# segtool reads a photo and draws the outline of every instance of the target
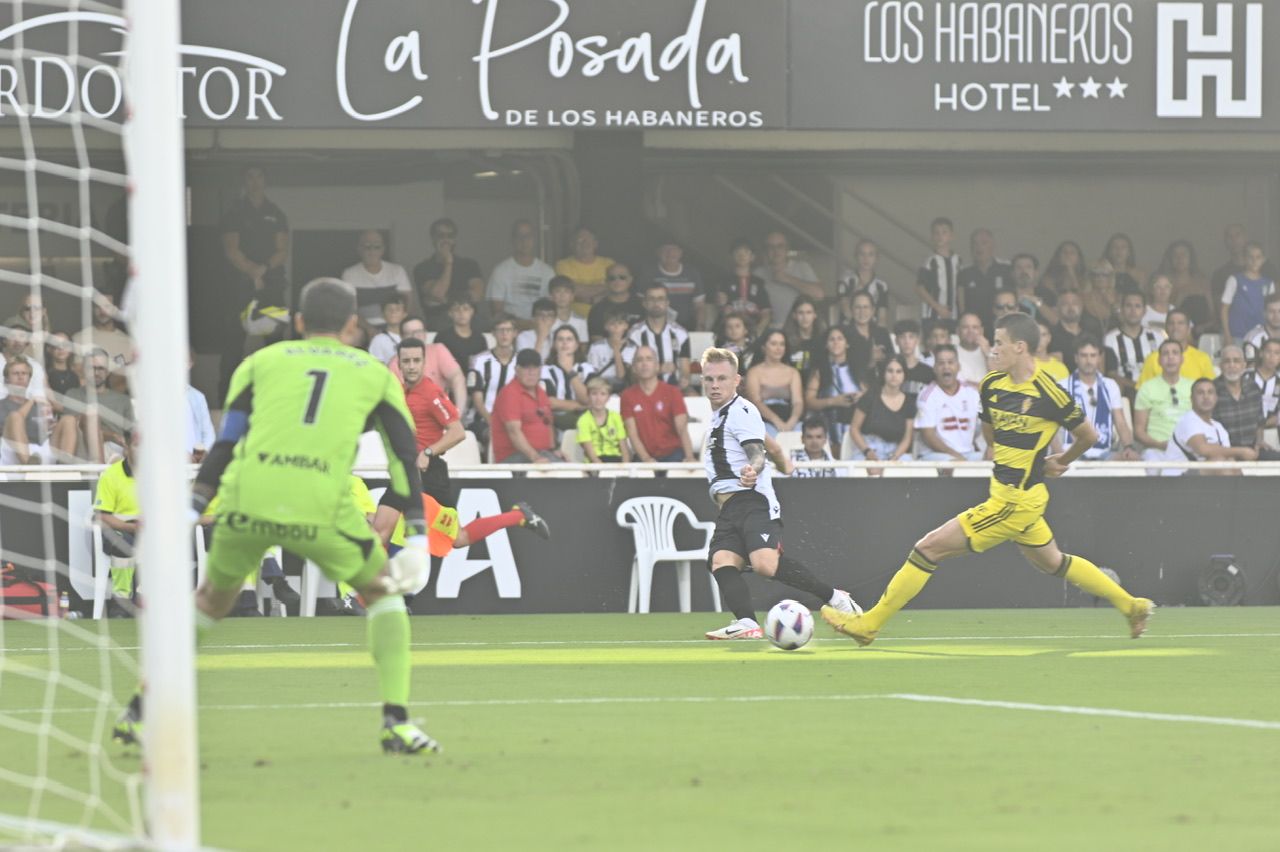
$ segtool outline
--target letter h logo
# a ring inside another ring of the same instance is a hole
[[[1157,60],[1157,117],[1204,117],[1206,83],[1211,80],[1216,116],[1222,118],[1262,118],[1263,3],[1251,2],[1242,6],[1226,2],[1160,2],[1157,7],[1158,29]],[[1216,25],[1211,33],[1205,33],[1205,16],[1216,6]]]

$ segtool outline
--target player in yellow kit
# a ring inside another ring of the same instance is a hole
[[[954,518],[919,540],[875,607],[862,614],[841,612],[827,605],[822,608],[823,619],[864,646],[871,643],[888,620],[919,593],[942,561],[969,552],[982,553],[1005,541],[1014,541],[1032,566],[1048,575],[1064,578],[1089,594],[1106,599],[1127,618],[1132,638],[1141,636],[1155,607],[1151,600],[1132,596],[1086,558],[1061,552],[1044,517],[1049,497],[1044,479],[1061,476],[1080,455],[1097,442],[1096,430],[1073,401],[1043,370],[1037,368],[1034,356],[1041,333],[1034,320],[1021,312],[999,318],[990,360],[993,371],[981,382],[981,418],[987,443],[994,448],[994,466],[988,500]],[[1048,456],[1048,446],[1059,427],[1070,431],[1074,440],[1067,452]]]

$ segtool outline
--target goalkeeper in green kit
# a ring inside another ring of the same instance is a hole
[[[429,568],[413,422],[399,381],[375,358],[340,341],[358,321],[353,287],[335,279],[318,279],[304,287],[295,326],[305,339],[271,344],[243,361],[231,379],[220,435],[201,466],[193,490],[193,510],[200,515],[215,492],[220,496],[206,576],[196,594],[197,640],[232,609],[246,575],[257,569],[265,550],[277,544],[317,564],[329,579],[353,585],[366,601],[369,644],[377,671],[383,706],[382,749],[395,754],[439,749],[439,744],[407,718],[411,666],[409,619],[403,595],[422,586]],[[386,449],[390,482],[387,496],[406,517],[406,546],[389,561],[384,546],[351,496],[350,477],[360,435],[371,428],[380,432]],[[113,737],[127,744],[141,740],[142,695],[136,694],[114,728]]]

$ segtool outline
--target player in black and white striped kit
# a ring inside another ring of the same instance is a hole
[[[736,394],[740,380],[736,354],[724,349],[707,349],[702,356],[703,388],[714,409],[703,457],[713,500],[721,507],[709,548],[711,569],[725,607],[733,613],[735,620],[723,628],[706,633],[706,638],[715,640],[764,638],[757,620],[743,572],[749,570],[812,595],[842,612],[862,612],[847,593],[814,576],[803,564],[783,554],[781,510],[766,460],[766,433],[761,415],[755,405]],[[774,442],[768,448],[780,469],[788,470],[788,460]]]

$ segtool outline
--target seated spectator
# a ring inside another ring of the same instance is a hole
[[[608,380],[599,376],[593,376],[586,381],[588,409],[579,416],[576,426],[578,441],[587,460],[592,464],[611,463],[631,463],[632,457],[625,426],[619,412],[611,411],[607,406],[612,390]]]
[[[801,372],[802,378],[806,378],[810,372],[814,349],[822,345],[826,324],[820,319],[818,303],[807,296],[799,296],[793,304],[783,328],[787,338],[790,355],[790,363]]]
[[[1108,260],[1098,260],[1090,269],[1087,286],[1082,292],[1082,296],[1086,315],[1097,321],[1100,327],[1105,331],[1115,327],[1120,307],[1115,271]]]
[[[1255,365],[1246,378],[1254,383],[1261,391],[1264,419],[1264,428],[1276,428],[1277,411],[1280,407],[1280,380],[1276,379],[1280,371],[1280,337],[1267,339],[1262,345]]]
[[[957,315],[957,281],[961,263],[959,256],[953,251],[954,226],[951,220],[945,217],[937,217],[930,224],[930,241],[933,252],[923,263],[917,273],[916,293],[921,303],[922,319],[953,320]]]
[[[495,344],[491,349],[476,356],[473,361],[468,377],[468,388],[474,413],[469,427],[476,435],[482,447],[488,445],[492,431],[492,415],[498,393],[514,380],[516,372],[514,343],[516,336],[515,321],[509,317],[499,317],[494,321],[493,330]]]
[[[585,382],[592,372],[589,364],[579,358],[580,342],[573,325],[565,325],[557,329],[553,338],[553,347],[551,357],[545,361],[542,371],[542,379],[549,398],[554,420],[557,430],[563,431],[575,428],[578,418],[587,406],[587,391]]]
[[[639,347],[650,347],[659,358],[659,373],[661,380],[685,390],[689,387],[691,374],[690,345],[687,330],[670,320],[668,313],[669,303],[665,287],[660,284],[651,284],[646,287],[643,300],[646,314],[645,319],[630,330],[627,336]]]
[[[565,461],[555,444],[550,401],[541,382],[542,360],[533,350],[524,349],[516,355],[516,379],[498,392],[492,416],[493,424],[492,436],[494,461],[506,464]]]
[[[412,338],[420,340],[424,343],[425,349],[424,375],[437,385],[446,391],[460,412],[466,412],[468,399],[467,375],[445,346],[437,342],[427,342],[428,333],[423,320],[417,317],[410,317],[401,322],[401,340]],[[399,379],[403,379],[397,358],[393,358],[387,365],[391,372]]]
[[[84,362],[86,385],[68,391],[63,413],[55,423],[52,441],[53,448],[63,459],[82,458],[92,463],[110,462],[125,447],[125,432],[131,429],[133,424],[133,410],[129,396],[108,387],[110,357],[103,350],[95,350]],[[80,456],[77,450],[83,440],[84,455]]]
[[[906,379],[903,385],[904,392],[917,396],[922,389],[934,380],[934,370],[922,360],[920,352],[920,325],[918,321],[909,319],[900,321],[894,327],[894,336],[896,347],[906,366]]]
[[[1048,348],[1050,344],[1052,333],[1048,325],[1044,322],[1038,320],[1037,325],[1040,333],[1038,346],[1034,356],[1038,368],[1045,371],[1056,383],[1066,379],[1071,374],[1065,364],[1055,355],[1049,353]]]
[[[659,357],[652,347],[644,344],[637,349],[632,366],[635,383],[624,391],[621,398],[621,412],[628,437],[637,460],[644,463],[661,462],[691,462],[696,460],[687,428],[688,418],[683,396],[677,388],[661,380],[659,373]]]
[[[993,313],[993,304],[997,293],[1013,289],[1011,268],[1008,262],[996,257],[995,239],[993,234],[988,228],[979,228],[971,234],[971,264],[962,268],[957,277],[958,310],[960,314],[974,313],[984,321],[984,333],[990,336],[994,334],[994,326],[988,324]]]
[[[1074,358],[1076,343],[1079,337],[1085,334],[1101,339],[1103,332],[1102,324],[1094,317],[1083,313],[1083,300],[1079,291],[1066,291],[1059,295],[1058,303],[1059,323],[1052,328],[1051,339],[1048,346],[1048,352],[1064,363],[1068,373],[1075,369]]]
[[[759,356],[747,372],[741,394],[759,409],[768,435],[773,438],[780,432],[793,431],[803,418],[804,411],[803,386],[800,372],[790,364],[786,335],[778,328],[765,333],[758,346]]]
[[[448,311],[449,325],[437,334],[435,342],[445,346],[460,366],[468,370],[476,357],[487,350],[487,343],[484,335],[474,329],[473,322],[476,313],[474,304],[467,297],[459,295],[451,300]]]
[[[1280,338],[1280,293],[1274,293],[1265,299],[1263,311],[1263,322],[1249,331],[1245,337],[1243,346],[1246,358],[1250,364],[1256,364],[1261,348],[1266,341],[1273,338]]]
[[[585,315],[579,315],[574,312],[575,296],[575,286],[572,280],[563,276],[556,276],[549,284],[549,294],[555,309],[555,320],[553,332],[561,327],[570,326],[574,329],[580,341],[585,343],[588,339],[588,325]]]
[[[576,285],[577,299],[574,308],[579,315],[585,317],[593,303],[602,297],[607,269],[615,263],[612,259],[597,254],[599,244],[596,232],[583,223],[575,229],[572,237],[569,255],[560,259],[555,265],[555,274],[568,277]]]
[[[1020,312],[1020,308],[1016,294],[1012,289],[997,291],[993,297],[990,316],[984,318],[984,333],[989,341],[994,335],[995,322],[1002,317],[1013,313]],[[1035,315],[1029,314],[1033,319]]]
[[[413,295],[413,288],[407,272],[403,266],[384,260],[386,244],[381,232],[374,230],[365,230],[358,236],[359,262],[348,267],[341,273],[341,279],[355,287],[357,298],[357,310],[360,321],[368,330],[377,331],[386,324],[381,309],[388,297],[400,292],[407,300]]]
[[[752,336],[758,335],[770,326],[773,312],[769,293],[763,279],[752,271],[755,258],[750,242],[744,239],[736,239],[731,246],[731,256],[732,272],[715,287],[712,294],[722,317],[731,312],[740,314],[747,320]]]
[[[0,401],[0,423],[3,439],[0,443],[0,465],[50,464],[54,461],[49,439],[49,406],[42,400],[28,394],[32,373],[29,365],[23,360],[10,360],[3,365],[3,377],[7,393]]]
[[[1212,311],[1209,302],[1209,280],[1199,269],[1194,248],[1187,239],[1178,239],[1170,244],[1163,257],[1157,272],[1168,277],[1173,287],[1173,300],[1189,317],[1192,323],[1198,327],[1211,325],[1217,318],[1217,311]]]
[[[1192,345],[1192,325],[1188,314],[1180,309],[1174,309],[1169,312],[1166,323],[1167,339],[1180,344],[1182,349],[1181,371],[1183,376],[1193,381],[1199,378],[1213,379],[1217,373],[1209,356]],[[1161,370],[1158,352],[1148,356],[1138,382],[1139,387],[1159,374]]]
[[[103,549],[109,560],[112,594],[107,607],[107,617],[131,617],[131,613],[121,603],[132,600],[135,589],[135,553],[136,537],[140,528],[140,509],[135,478],[136,466],[136,436],[130,429],[124,435],[123,456],[105,468],[98,479],[94,503],[95,519],[102,529]]]
[[[593,375],[607,381],[612,393],[621,393],[627,383],[627,374],[638,346],[626,336],[631,324],[628,317],[624,312],[615,312],[606,316],[604,323],[605,337],[592,343],[588,352],[587,361]]]
[[[1225,425],[1212,418],[1218,401],[1214,380],[1198,379],[1192,385],[1192,409],[1184,414],[1178,421],[1168,446],[1166,461],[1253,461],[1257,459],[1257,450],[1252,446],[1232,447]],[[1196,471],[1203,475],[1240,475],[1240,469]]]
[[[1221,298],[1220,317],[1223,339],[1226,344],[1241,342],[1265,320],[1264,300],[1275,293],[1275,281],[1262,272],[1267,260],[1260,244],[1251,242],[1246,246],[1246,261],[1244,270],[1227,278]]]
[[[548,298],[543,298],[534,303],[532,314],[532,328],[520,332],[516,339],[515,346],[517,351],[528,349],[535,350],[544,361],[550,356],[554,331],[558,327],[555,304]]]
[[[26,391],[26,396],[41,400],[47,399],[47,379],[44,367],[31,353],[31,332],[25,325],[17,325],[0,329],[0,335],[3,339],[0,343],[0,349],[4,362],[21,362],[26,364],[30,372],[30,381]],[[0,388],[0,400],[7,394],[7,388]]]
[[[442,332],[447,329],[446,308],[459,300],[465,300],[473,305],[482,304],[485,297],[485,282],[479,265],[475,260],[457,255],[458,226],[451,218],[440,218],[430,224],[429,233],[434,253],[413,268],[413,281],[417,299],[429,330]]]
[[[1057,383],[1072,397],[1088,421],[1092,422],[1098,434],[1098,441],[1079,458],[1092,461],[1116,460],[1136,460],[1140,458],[1142,447],[1137,445],[1125,412],[1124,400],[1118,384],[1100,373],[1103,358],[1100,344],[1093,337],[1083,336],[1077,341],[1076,361],[1077,369],[1067,378]],[[1064,447],[1070,447],[1074,441],[1070,431],[1063,430],[1061,439]]]
[[[764,282],[769,304],[775,308],[769,319],[773,325],[781,325],[781,311],[791,304],[801,294],[816,300],[823,300],[826,296],[824,289],[813,269],[806,261],[792,256],[787,235],[781,231],[771,231],[764,236],[765,255],[764,263],[757,265],[751,273]]]
[[[533,303],[538,299],[546,296],[549,282],[555,275],[555,270],[536,256],[537,234],[535,226],[526,219],[516,220],[512,227],[513,255],[493,268],[486,289],[486,297],[489,301],[491,314],[494,319],[507,314],[525,325],[531,320]]]
[[[1175,428],[1183,415],[1191,410],[1192,380],[1183,374],[1183,348],[1176,340],[1165,340],[1156,352],[1161,372],[1154,378],[1140,385],[1134,405],[1134,431],[1136,440],[1143,448],[1143,459],[1149,461],[1164,460]]]
[[[915,396],[902,391],[906,375],[905,361],[901,356],[893,355],[885,364],[882,381],[859,399],[853,415],[850,432],[856,458],[871,461],[910,461],[914,436],[914,421],[917,415]],[[883,470],[874,468],[869,471],[873,475],[879,475]]]
[[[1059,296],[1068,291],[1079,291],[1084,287],[1087,272],[1083,252],[1078,243],[1068,240],[1059,244],[1046,267],[1041,283]]]
[[[209,449],[214,445],[216,437],[206,397],[202,392],[190,384],[190,373],[194,366],[194,354],[189,352],[188,365],[188,383],[186,389],[186,417],[185,444],[189,459],[193,463],[201,462]]]
[[[1173,298],[1173,285],[1168,276],[1158,273],[1152,276],[1148,290],[1148,303],[1146,312],[1143,318],[1143,325],[1150,329],[1164,331],[1166,326],[1168,313],[1176,308]]]
[[[123,392],[127,390],[126,367],[131,364],[134,356],[134,343],[117,321],[120,316],[114,295],[96,291],[92,303],[92,325],[72,335],[72,340],[81,356],[98,348],[107,353],[111,370],[110,383],[113,389]]]
[[[990,344],[985,335],[983,322],[980,316],[971,312],[966,312],[960,316],[957,329],[959,341],[956,351],[960,366],[959,378],[963,382],[979,385],[990,370],[989,363]]]
[[[798,466],[802,462],[828,462],[836,461],[831,451],[830,440],[824,419],[811,417],[802,424],[802,447],[791,450],[791,459],[795,466],[791,476],[803,478],[830,478],[847,476],[847,470],[839,468],[811,468]]]
[[[839,449],[853,416],[853,409],[862,394],[862,386],[855,375],[848,357],[848,342],[843,327],[833,326],[827,330],[824,347],[816,353],[815,362],[806,387],[805,405],[811,416],[817,416],[825,422],[834,447]]]
[[[736,312],[731,312],[721,316],[719,324],[720,328],[720,335],[716,337],[716,346],[732,352],[738,357],[740,373],[745,376],[756,351],[747,320],[743,315]]]
[[[65,396],[72,388],[81,386],[81,379],[74,354],[74,349],[69,336],[63,332],[51,332],[46,339],[44,362],[47,368],[46,376],[48,401],[55,416],[62,414]]]
[[[1011,260],[1011,275],[1019,310],[1035,319],[1043,319],[1051,326],[1056,324],[1059,318],[1056,311],[1057,295],[1052,289],[1041,284],[1039,278],[1039,263],[1036,257],[1028,253],[1020,253]]]
[[[875,310],[873,298],[868,293],[855,293],[851,300],[852,320],[845,328],[848,341],[851,361],[859,380],[865,383],[871,380],[893,352],[892,340],[887,330],[875,323]]]
[[[606,271],[606,287],[604,296],[592,306],[587,319],[589,339],[598,340],[605,336],[605,319],[608,315],[619,313],[627,317],[629,327],[639,322],[645,317],[645,309],[641,297],[632,291],[633,278],[629,269],[625,264],[615,263]]]
[[[682,246],[672,240],[657,247],[657,263],[641,276],[642,285],[660,283],[667,287],[674,321],[686,328],[701,330],[707,328],[706,307],[706,290],[701,272],[695,267],[684,262]]]
[[[1143,291],[1142,282],[1147,281],[1148,273],[1138,267],[1132,241],[1128,235],[1120,233],[1110,236],[1101,258],[1109,263],[1115,275],[1115,289],[1121,298],[1131,293],[1139,293]]]
[[[1119,326],[1105,335],[1105,361],[1108,375],[1115,380],[1126,395],[1133,396],[1147,358],[1158,349],[1159,345],[1165,338],[1164,329],[1154,330],[1144,327],[1143,318],[1146,312],[1146,298],[1141,291],[1127,293],[1123,296]]]
[[[918,397],[916,418],[914,424],[924,448],[922,459],[933,461],[964,460],[975,461],[982,460],[984,454],[977,444],[979,414],[981,406],[977,388],[959,380],[959,361],[955,346],[944,344],[935,348],[935,382],[927,386]]]
[[[1216,404],[1212,414],[1214,420],[1222,424],[1226,430],[1232,447],[1251,447],[1258,451],[1258,459],[1267,461],[1280,459],[1280,454],[1263,446],[1264,416],[1262,392],[1255,382],[1246,377],[1246,364],[1242,348],[1234,344],[1223,348],[1219,355],[1221,375],[1214,381]]]
[[[921,357],[922,362],[928,365],[932,371],[935,364],[933,353],[938,347],[946,345],[956,346],[958,338],[954,339],[955,325],[951,320],[928,319],[921,322],[924,339],[924,352]]]
[[[401,325],[407,317],[407,297],[402,292],[396,292],[386,296],[381,307],[382,326],[380,331],[373,335],[370,341],[368,352],[384,364],[388,364],[396,357],[397,347],[401,340]]]
[[[866,291],[871,297],[875,306],[875,322],[884,327],[888,327],[890,310],[889,285],[878,275],[878,245],[873,241],[865,239],[859,241],[855,250],[856,267],[837,282],[837,299],[835,324],[847,325],[852,319],[852,296],[859,291]]]

